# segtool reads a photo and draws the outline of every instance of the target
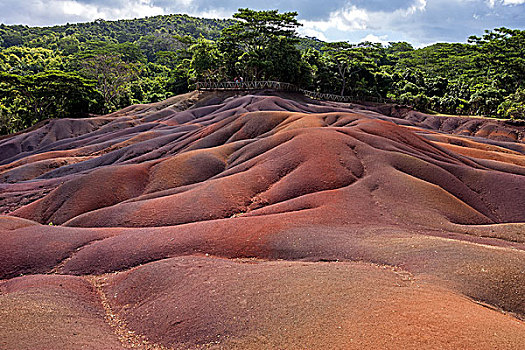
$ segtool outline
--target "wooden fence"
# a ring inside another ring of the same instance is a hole
[[[306,96],[315,99],[333,101],[337,102],[354,103],[362,102],[366,101],[367,102],[378,102],[382,103],[386,102],[390,102],[390,101],[380,97],[372,96],[367,95],[367,96],[362,95],[362,96],[358,95],[354,96],[344,96],[333,94],[314,92],[306,90],[300,89],[299,91],[303,93]]]
[[[228,81],[224,82],[196,82],[196,90],[257,90],[270,89],[278,91],[299,91],[297,87],[292,84],[274,81],[249,81],[237,82]]]
[[[275,81],[252,81],[234,82],[230,81],[222,82],[196,82],[196,90],[206,90],[210,91],[219,90],[229,91],[258,90],[270,89],[277,91],[300,92],[306,96],[315,99],[349,103],[354,102],[391,102],[388,100],[374,96],[344,96],[332,94],[316,92],[300,89],[293,84]]]

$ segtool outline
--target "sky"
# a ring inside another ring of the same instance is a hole
[[[0,22],[6,24],[22,24],[32,26],[42,26],[90,21],[101,18],[107,20],[138,18],[164,14],[183,13],[194,16],[212,18],[228,18],[240,8],[246,7],[258,10],[277,9],[281,11],[297,11],[299,20],[302,24],[299,30],[300,35],[313,36],[325,41],[346,41],[353,42],[370,41],[386,43],[393,41],[407,41],[418,47],[439,42],[465,42],[470,35],[482,35],[484,30],[502,27],[517,29],[525,29],[525,0],[282,0],[248,0],[244,1],[228,0],[0,0]]]

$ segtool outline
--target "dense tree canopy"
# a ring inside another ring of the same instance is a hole
[[[247,9],[240,9],[233,17],[238,20],[234,25],[223,29],[219,44],[219,48],[225,60],[226,73],[231,76],[242,76],[246,79],[255,80],[281,80],[293,83],[299,83],[304,79],[303,75],[307,69],[302,63],[300,49],[296,46],[299,42],[295,29],[301,25],[296,19],[297,13],[293,12],[280,13],[276,10],[258,11]]]
[[[82,72],[87,77],[95,81],[98,92],[102,95],[104,103],[103,108],[103,113],[114,108],[117,104],[118,99],[124,94],[128,83],[137,77],[138,70],[136,65],[124,62],[119,54],[99,54],[88,58],[82,62]]]
[[[315,38],[299,37],[296,30],[300,25],[296,12],[262,11],[240,9],[231,20],[198,19],[183,15],[158,16],[134,20],[109,21],[99,20],[93,22],[50,27],[0,26],[0,133],[14,132],[47,118],[69,117],[110,112],[129,104],[154,102],[190,90],[195,82],[204,80],[221,81],[241,77],[245,80],[276,80],[292,83],[306,89],[361,98],[383,97],[429,112],[457,114],[473,114],[525,120],[525,31],[503,28],[486,31],[484,35],[470,37],[468,43],[440,43],[417,49],[405,42],[394,42],[384,45],[366,42],[357,44],[345,42],[324,43]]]
[[[10,114],[13,120],[7,125],[2,126],[4,132],[15,131],[10,129],[19,129],[27,127],[50,116],[58,117],[77,116],[85,115],[92,110],[98,110],[101,105],[101,96],[96,90],[93,83],[73,73],[66,73],[59,71],[46,71],[31,75],[22,76],[6,73],[0,73],[0,99],[2,103],[2,114],[3,118]],[[18,106],[15,115],[7,106]]]

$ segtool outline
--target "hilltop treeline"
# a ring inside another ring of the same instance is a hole
[[[156,102],[174,94],[186,92],[199,80],[232,80],[239,76],[246,80],[276,80],[292,83],[309,90],[346,95],[389,98],[422,110],[454,114],[470,114],[525,119],[525,31],[500,28],[488,31],[481,37],[471,37],[468,44],[442,43],[418,49],[405,42],[393,42],[386,45],[367,42],[352,44],[346,42],[324,43],[316,39],[298,37],[296,30],[299,25],[296,12],[260,11],[240,9],[231,21],[193,18],[185,15],[158,16],[133,20],[111,21],[98,20],[93,22],[50,27],[0,26],[0,133],[15,132],[46,118],[72,117],[109,112],[130,104]]]

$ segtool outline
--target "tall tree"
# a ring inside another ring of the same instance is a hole
[[[131,81],[137,78],[138,68],[136,64],[124,62],[119,55],[102,54],[86,59],[83,63],[83,71],[86,76],[97,82],[97,89],[102,95],[104,102],[103,112],[108,112],[114,109],[118,106],[118,99],[123,95]]]
[[[343,96],[347,87],[347,82],[355,76],[358,73],[366,69],[368,65],[373,62],[373,58],[366,55],[366,51],[364,46],[360,47],[358,45],[354,45],[347,42],[333,42],[331,43],[327,43],[323,48],[329,58],[335,65],[337,69],[337,76],[340,82],[340,95]]]
[[[193,55],[190,61],[190,76],[197,80],[220,80],[221,76],[222,60],[222,56],[214,42],[201,37],[189,48],[189,52]]]
[[[505,101],[498,106],[498,114],[504,117],[508,118],[525,120],[525,88],[523,89],[518,89],[515,93],[505,97]]]
[[[471,36],[468,40],[477,46],[479,53],[476,58],[479,64],[484,70],[487,76],[499,81],[500,87],[506,89],[511,93],[525,84],[525,30],[515,30],[502,27],[487,32],[481,37]]]
[[[224,29],[219,44],[219,49],[223,52],[227,71],[230,76],[243,75],[247,78],[259,80],[264,79],[270,79],[283,80],[276,67],[288,64],[290,62],[283,62],[284,57],[277,51],[284,48],[291,54],[300,56],[300,51],[293,45],[298,43],[296,28],[302,25],[296,20],[297,12],[290,12],[280,13],[276,10],[258,11],[247,9],[240,9],[232,16],[238,21],[233,25]]]

